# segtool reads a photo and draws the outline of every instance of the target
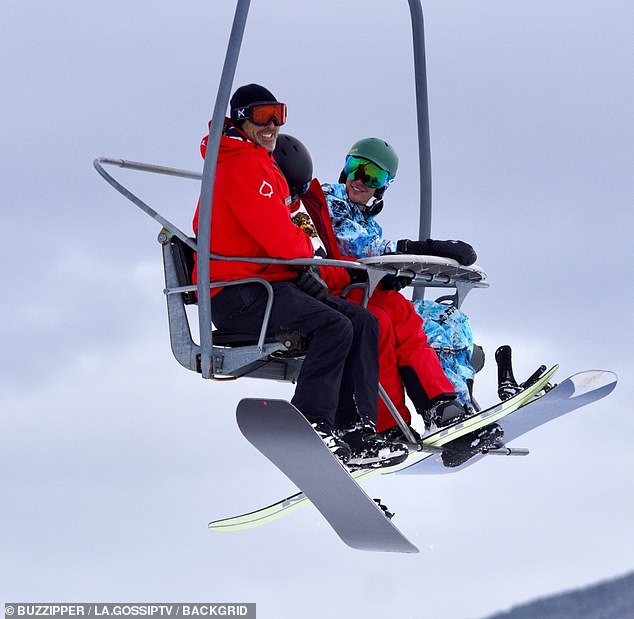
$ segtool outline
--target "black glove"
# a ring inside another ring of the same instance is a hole
[[[310,266],[304,271],[300,273],[295,283],[302,291],[320,301],[324,301],[328,294],[328,286],[320,276],[318,267],[314,266]]]
[[[380,284],[380,288],[383,290],[388,290],[399,291],[409,285],[410,285],[415,276],[411,275],[405,275],[401,274],[399,275],[387,275],[382,278]]]
[[[454,259],[464,266],[468,266],[474,263],[477,259],[477,255],[472,246],[462,241],[456,240],[441,241],[429,239],[422,241],[416,241],[404,239],[397,242],[397,253],[423,255],[430,255]]]
[[[346,268],[346,272],[348,273],[350,280],[350,284],[354,284],[363,283],[367,282],[368,279],[367,272],[359,269],[350,268]]]

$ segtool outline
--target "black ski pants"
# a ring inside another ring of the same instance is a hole
[[[328,428],[347,426],[355,421],[357,411],[376,422],[378,395],[378,323],[370,312],[354,304],[330,295],[322,302],[304,293],[292,282],[272,282],[274,298],[267,334],[272,336],[282,331],[298,332],[307,340],[308,348],[300,372],[292,402],[310,422],[324,423]],[[258,284],[246,284],[226,287],[212,299],[212,319],[217,329],[257,335],[261,328],[267,297],[264,287]]]

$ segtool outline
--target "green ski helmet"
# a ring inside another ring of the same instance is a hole
[[[391,179],[395,178],[398,167],[398,156],[393,147],[383,140],[378,138],[366,138],[355,142],[348,152],[348,156],[361,157],[371,161],[387,171]]]
[[[398,156],[393,147],[383,140],[378,138],[365,138],[354,143],[346,156],[346,163],[348,163],[348,157],[367,159],[388,173],[388,178],[385,185],[375,190],[373,202],[366,205],[365,211],[368,216],[374,216],[381,212],[383,205],[383,194],[396,175],[398,167]],[[339,179],[339,183],[345,183],[347,176],[345,167],[341,173]]]

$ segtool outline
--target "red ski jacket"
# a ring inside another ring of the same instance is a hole
[[[223,135],[221,139],[214,186],[210,250],[215,253],[230,256],[284,258],[311,258],[314,252],[310,238],[291,221],[289,189],[285,179],[268,151],[249,140]],[[259,277],[269,281],[281,281],[295,279],[301,267],[294,268],[287,265],[272,265],[241,262],[210,260],[210,281],[230,281],[251,277]],[[193,222],[194,234],[198,233],[199,206],[197,206]],[[206,136],[201,143],[201,155],[205,157],[207,141]],[[223,288],[213,288],[210,296],[217,294]],[[197,282],[197,270],[195,265],[192,281]]]

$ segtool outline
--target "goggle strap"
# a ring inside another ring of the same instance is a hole
[[[249,106],[237,108],[232,111],[231,118],[234,121],[240,122],[241,121],[248,120],[250,115],[249,110]]]

